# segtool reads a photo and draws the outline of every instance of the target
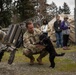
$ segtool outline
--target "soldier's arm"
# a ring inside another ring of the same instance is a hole
[[[31,38],[27,35],[24,35],[23,38],[23,44],[25,48],[32,49],[40,46],[41,47],[43,46],[41,46],[37,44],[31,44],[30,39]],[[40,35],[41,33],[41,31],[37,30],[38,31],[37,34]]]
[[[34,48],[36,46],[32,44],[31,45],[30,38],[28,35],[29,34],[24,34],[23,39],[23,44],[25,48]]]

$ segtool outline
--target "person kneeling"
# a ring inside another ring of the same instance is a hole
[[[41,33],[41,31],[33,27],[35,26],[33,25],[32,21],[28,21],[27,23],[26,21],[26,25],[27,31],[24,33],[23,38],[23,46],[24,44],[23,54],[30,59],[30,65],[33,65],[35,60],[35,57],[34,59],[33,55],[38,53],[41,55],[37,58],[38,64],[42,65],[43,63],[42,62],[42,58],[46,56],[48,53],[45,49],[45,46],[38,44],[36,43],[39,42],[39,36]]]

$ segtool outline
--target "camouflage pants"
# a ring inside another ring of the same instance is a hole
[[[10,51],[10,55],[8,60],[8,64],[12,64],[14,60],[16,51],[16,49],[11,49]],[[0,63],[4,54],[4,52],[8,51],[8,50],[7,46],[6,48],[1,48],[0,55]],[[9,49],[10,49],[10,48],[9,47]]]
[[[42,59],[44,57],[49,53],[44,49],[38,52],[33,53],[32,51],[28,49],[26,51],[24,48],[23,53],[26,57],[27,57],[31,59],[34,59],[33,55],[38,54],[40,54],[38,58]]]

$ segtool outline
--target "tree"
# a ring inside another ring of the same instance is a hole
[[[70,9],[68,5],[66,5],[68,4],[64,2],[63,7],[64,14],[70,14]]]
[[[11,22],[11,6],[12,0],[0,0],[0,25],[3,27],[7,27]]]
[[[58,7],[57,6],[53,1],[51,5],[54,16],[55,15],[59,14],[58,13]]]
[[[23,21],[34,16],[35,16],[35,11],[33,3],[29,0],[18,0],[17,2],[16,9],[17,7],[17,12],[20,16],[21,20]]]
[[[59,11],[58,11],[60,15],[63,11],[63,8],[62,10],[61,6],[59,6]]]

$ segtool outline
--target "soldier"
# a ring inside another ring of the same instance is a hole
[[[4,38],[6,35],[6,33],[5,32],[1,30],[1,26],[0,29],[0,63],[1,61],[1,60],[4,54],[4,52],[7,48],[7,46],[3,44]]]
[[[7,35],[4,31],[0,30],[0,63],[1,61],[5,51],[11,51],[8,62],[8,64],[12,64],[12,63],[14,59],[16,50],[14,46],[9,45],[8,47],[7,44],[4,44],[4,40],[6,36]]]
[[[27,23],[26,21],[26,25],[27,31],[24,33],[23,38],[23,46],[24,44],[23,54],[30,59],[30,65],[33,65],[34,63],[35,57],[34,59],[33,54],[41,53],[39,54],[41,55],[37,58],[38,64],[42,65],[43,63],[42,62],[42,58],[46,56],[48,54],[46,50],[44,49],[45,47],[39,44],[37,44],[39,41],[39,36],[41,33],[41,31],[33,27],[35,26],[33,25],[32,21],[28,21]]]

